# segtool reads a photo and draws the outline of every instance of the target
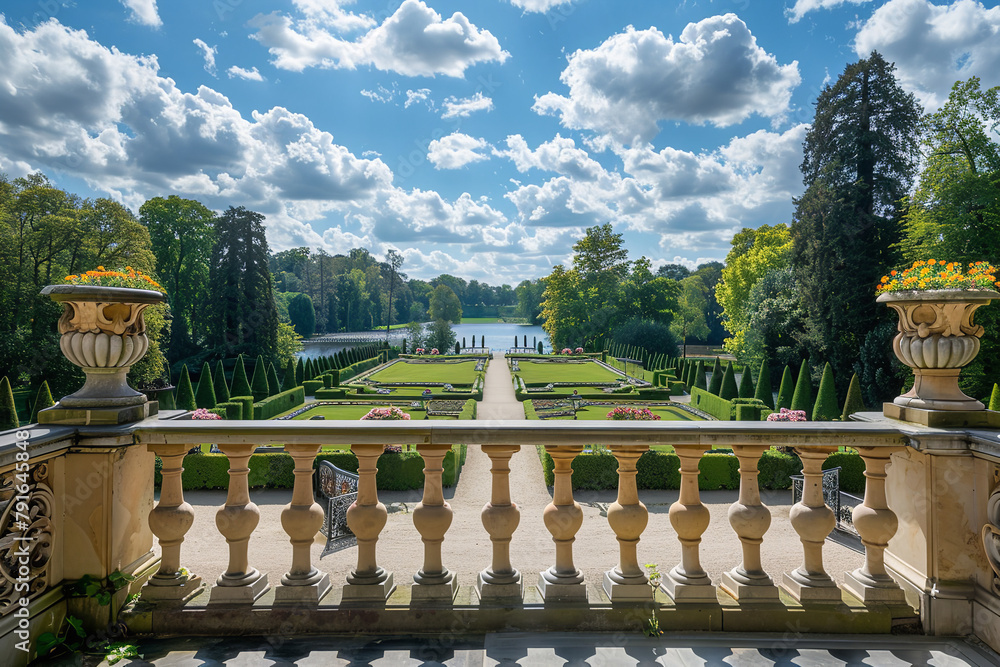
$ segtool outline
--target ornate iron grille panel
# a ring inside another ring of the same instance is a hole
[[[347,525],[347,510],[357,500],[358,475],[338,468],[328,461],[320,461],[316,474],[316,496],[325,513],[325,517],[321,532],[328,539],[320,558],[330,554],[356,545],[356,538]]]
[[[836,529],[842,529],[841,493],[839,487],[839,478],[840,466],[823,471],[822,487],[824,502],[835,514],[837,521]],[[803,494],[804,476],[794,474],[792,478],[792,500],[793,504],[801,502]],[[853,521],[850,527],[853,531]]]

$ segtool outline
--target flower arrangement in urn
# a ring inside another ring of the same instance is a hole
[[[914,371],[914,386],[909,392],[895,398],[892,404],[886,404],[886,415],[911,419],[900,412],[900,408],[937,411],[983,411],[983,403],[964,394],[958,386],[959,372],[977,356],[984,329],[973,322],[974,311],[1000,296],[997,290],[997,269],[987,262],[962,263],[929,259],[914,262],[912,266],[892,271],[883,277],[876,289],[878,302],[893,308],[899,316],[898,333],[893,341],[893,350],[899,360]]]
[[[59,322],[60,348],[68,360],[83,369],[87,379],[81,390],[61,399],[58,404],[39,417],[43,423],[61,422],[72,423],[82,418],[88,423],[120,423],[149,416],[151,409],[145,396],[127,385],[126,376],[130,367],[144,356],[149,346],[143,313],[148,306],[161,303],[166,299],[162,288],[151,276],[129,266],[109,270],[101,265],[94,270],[66,276],[63,284],[46,286],[41,292],[65,307]],[[72,411],[87,411],[78,414]]]

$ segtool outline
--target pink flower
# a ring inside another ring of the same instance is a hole
[[[584,349],[581,347],[579,347],[575,349],[575,354],[582,354],[584,353]]]
[[[360,418],[360,420],[409,420],[411,416],[395,405],[386,407],[377,407],[373,408],[365,415]]]
[[[220,415],[210,412],[206,409],[202,408],[198,408],[198,409],[194,411],[191,418],[197,420],[219,420],[223,419]]]
[[[606,418],[612,420],[639,420],[644,421],[661,420],[660,416],[653,413],[647,408],[638,408],[619,406],[607,413]]]
[[[773,413],[767,416],[766,421],[777,422],[802,422],[807,421],[805,411],[801,410],[791,410],[781,407],[778,413]]]

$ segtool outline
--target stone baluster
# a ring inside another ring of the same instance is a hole
[[[758,483],[758,461],[768,446],[737,445],[732,448],[739,461],[740,491],[738,500],[731,505],[728,514],[731,525],[742,543],[742,563],[722,576],[721,588],[741,603],[758,601],[773,602],[779,599],[778,588],[761,566],[761,544],[771,522],[769,509],[761,501]]]
[[[822,465],[829,453],[837,450],[834,446],[796,450],[803,464],[803,495],[801,501],[792,506],[789,515],[791,525],[800,537],[804,551],[803,564],[790,573],[785,573],[782,578],[782,587],[796,600],[802,602],[840,602],[842,598],[840,589],[824,569],[822,551],[826,538],[835,527],[836,521],[834,513],[825,503],[822,484],[823,478]]]
[[[294,461],[294,484],[291,502],[282,509],[281,518],[282,527],[289,536],[293,551],[291,568],[281,579],[281,585],[275,589],[275,604],[316,605],[331,589],[330,577],[313,566],[311,562],[311,548],[323,522],[324,514],[322,507],[314,501],[312,486],[313,464],[320,445],[288,444],[285,448]]]
[[[638,497],[636,479],[638,458],[649,448],[644,446],[616,446],[611,448],[617,460],[619,480],[617,500],[608,507],[607,516],[609,524],[616,535],[620,550],[618,566],[604,573],[604,590],[612,602],[627,600],[652,600],[652,590],[644,569],[638,564],[637,547],[641,535],[648,523],[648,510]]]
[[[210,603],[239,603],[250,604],[264,594],[269,587],[267,575],[250,566],[248,560],[248,546],[250,537],[259,522],[260,514],[258,507],[250,500],[248,480],[249,469],[248,462],[255,446],[251,444],[220,445],[220,450],[229,458],[229,484],[226,502],[216,513],[216,525],[229,544],[229,564],[227,569],[217,580],[211,591]]]
[[[553,500],[543,511],[544,524],[553,537],[556,548],[556,560],[554,565],[539,575],[538,586],[539,592],[545,601],[588,601],[584,576],[575,566],[573,560],[573,543],[583,521],[582,507],[573,499],[572,480],[572,461],[582,450],[582,445],[545,447],[554,462],[554,483]]]
[[[453,514],[451,507],[444,499],[442,481],[444,456],[451,450],[451,445],[419,444],[416,449],[424,459],[424,482],[422,499],[413,512],[413,522],[424,544],[424,565],[413,577],[415,584],[411,589],[411,601],[416,602],[453,602],[458,589],[457,577],[442,564],[442,544],[446,533],[452,522]]]
[[[357,566],[347,576],[347,584],[343,588],[342,600],[386,600],[395,589],[392,573],[386,571],[376,564],[376,546],[379,536],[387,521],[386,507],[378,500],[376,480],[377,462],[384,449],[382,444],[363,444],[350,447],[358,459],[358,498],[347,511],[347,524],[356,537],[358,545]]]
[[[161,560],[159,569],[142,588],[141,596],[144,601],[184,602],[195,596],[203,588],[200,577],[181,573],[180,552],[184,537],[194,522],[195,513],[191,505],[184,500],[182,483],[183,459],[193,445],[175,444],[162,444],[148,447],[163,461],[161,491],[159,501],[154,509],[148,514],[148,523],[152,532],[157,538],[161,548]]]
[[[482,521],[493,545],[492,565],[478,574],[476,590],[481,600],[521,600],[523,593],[521,574],[512,567],[510,556],[510,544],[512,536],[519,524],[520,514],[518,507],[511,501],[509,480],[510,470],[509,463],[513,454],[519,451],[520,447],[516,445],[482,445],[483,450],[491,459],[492,489],[490,502],[485,505],[482,514]]]
[[[717,593],[707,574],[701,567],[699,548],[701,537],[710,523],[710,511],[701,503],[698,483],[699,463],[708,446],[701,445],[679,445],[674,447],[680,460],[681,487],[678,501],[672,504],[669,510],[669,519],[678,536],[682,549],[682,562],[675,566],[664,579],[663,587],[676,603],[717,603]]]
[[[866,559],[863,567],[846,574],[844,588],[853,595],[864,602],[903,603],[905,598],[904,592],[885,570],[884,552],[898,527],[897,515],[888,507],[886,499],[886,468],[890,463],[891,454],[902,449],[898,447],[857,447],[866,467],[865,471],[866,483],[864,502],[853,509],[853,521],[865,547]]]

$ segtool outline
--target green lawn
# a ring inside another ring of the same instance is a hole
[[[296,416],[294,420],[307,420],[316,416],[323,416],[328,420],[335,420],[358,421],[363,416],[368,413],[371,408],[377,406],[355,405],[319,405]],[[423,420],[425,415],[423,411],[403,407],[404,412],[411,415],[412,420]],[[431,416],[430,419],[451,419],[446,416]]]
[[[698,419],[695,416],[680,409],[669,407],[653,407],[649,409],[655,414],[659,415],[662,421],[693,421]],[[577,420],[607,420],[606,415],[614,408],[611,406],[587,406],[577,411]],[[557,417],[553,419],[566,419],[573,420],[571,416]]]
[[[467,361],[435,363],[398,361],[390,366],[371,375],[369,379],[382,384],[390,384],[398,382],[434,382],[471,385],[475,381],[476,375],[475,369],[477,362],[471,359]]]
[[[527,384],[557,382],[579,382],[583,383],[600,382],[615,383],[620,376],[595,362],[590,361],[583,363],[565,363],[533,361],[524,359],[519,361],[520,375]]]

